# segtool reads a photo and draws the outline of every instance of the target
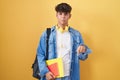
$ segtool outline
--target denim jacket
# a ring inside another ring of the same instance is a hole
[[[70,27],[69,26],[69,30],[71,38],[71,48],[72,46],[71,53],[71,61],[70,72],[70,76],[71,80],[80,80],[79,63],[80,63],[79,60],[84,60],[88,58],[88,54],[92,52],[91,51],[84,43],[81,35],[80,32],[79,32],[76,30]],[[43,32],[42,36],[41,36],[37,51],[37,55],[39,66],[40,72],[41,78],[42,76],[41,80],[46,80],[45,75],[48,71],[49,72],[48,68],[46,66],[46,61],[45,63],[46,55],[46,36],[47,36],[46,32],[47,31]],[[51,33],[49,39],[49,46],[48,55],[48,59],[52,59],[57,58],[56,43],[56,28],[54,25],[51,29]],[[77,51],[78,46],[81,46],[79,45],[84,45],[86,48],[86,52],[84,53],[77,54],[76,49]]]

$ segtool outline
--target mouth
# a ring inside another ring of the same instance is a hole
[[[64,22],[67,20],[60,20]]]

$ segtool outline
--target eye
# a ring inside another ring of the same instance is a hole
[[[67,15],[69,13],[65,12],[64,15]]]
[[[60,12],[59,15],[62,15],[62,12]]]

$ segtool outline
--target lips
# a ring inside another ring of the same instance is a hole
[[[63,21],[67,21],[65,20],[60,20]]]

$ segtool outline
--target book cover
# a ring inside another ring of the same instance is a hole
[[[59,76],[58,64],[57,63],[53,63],[53,64],[47,66],[50,71],[56,76]]]
[[[63,68],[62,58],[58,58],[54,59],[48,60],[46,62],[48,68],[56,77],[57,78],[64,77],[64,73]]]

